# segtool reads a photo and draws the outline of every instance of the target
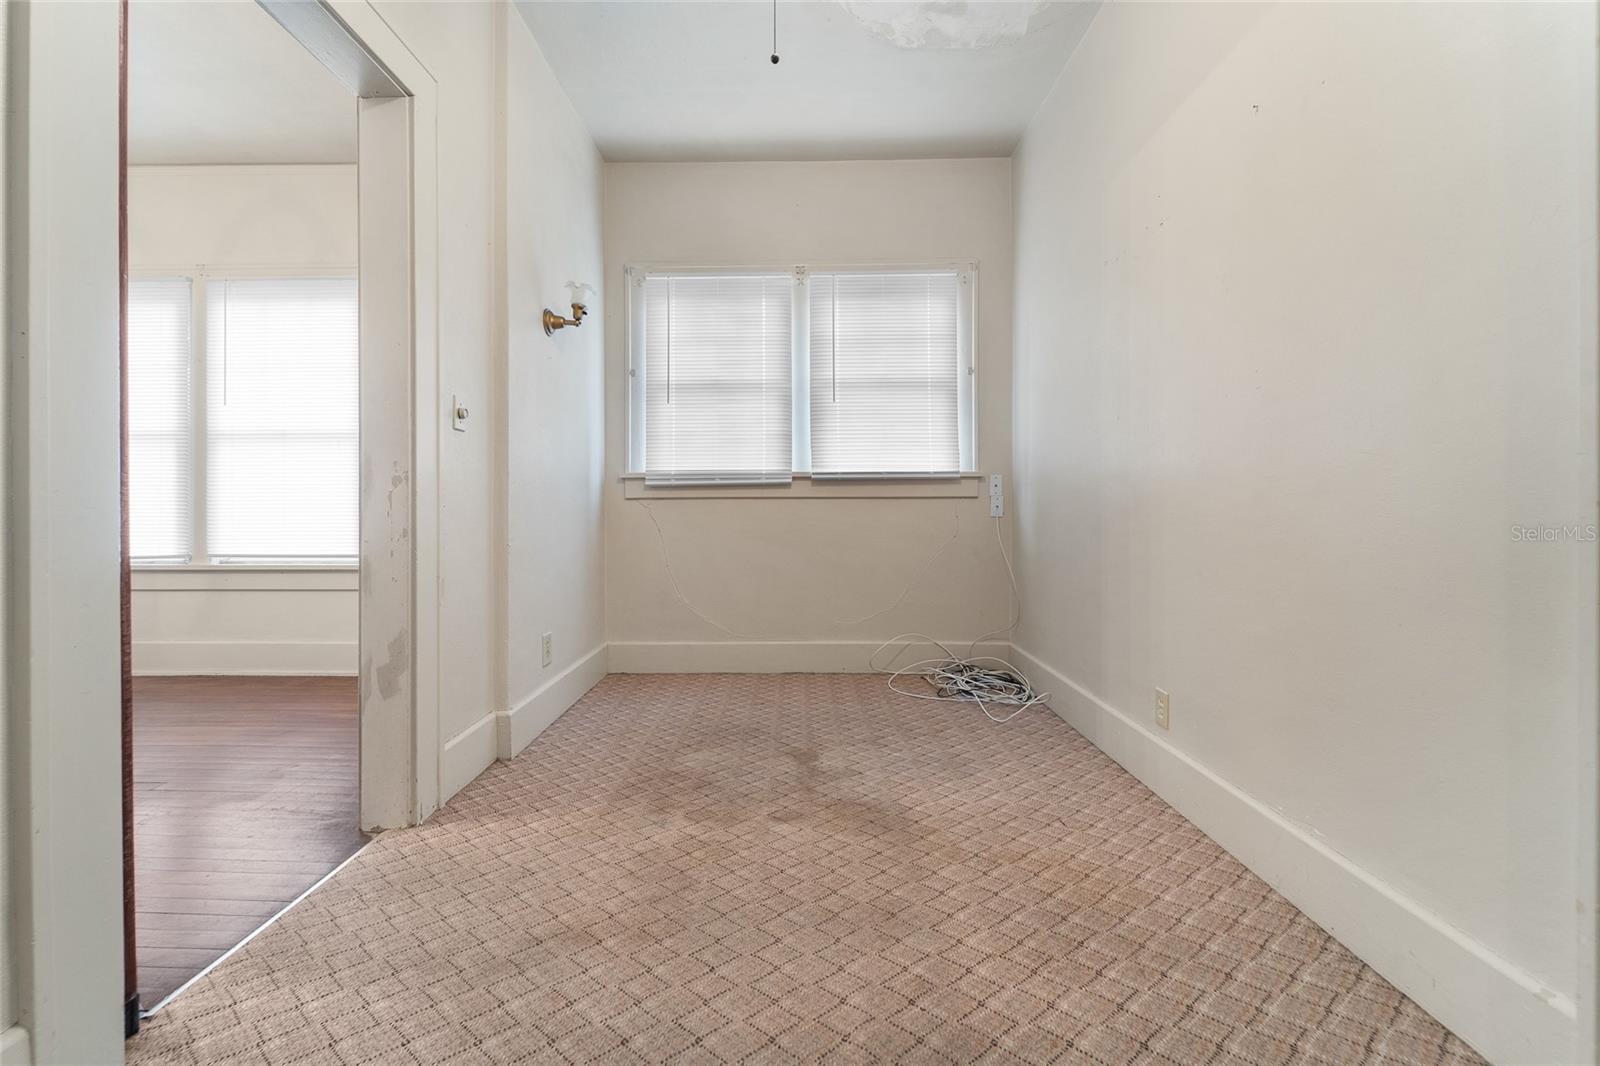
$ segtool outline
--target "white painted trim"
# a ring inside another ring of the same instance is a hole
[[[20,1025],[14,1025],[0,1032],[0,1063],[4,1066],[31,1066],[32,1055],[28,1031]]]
[[[602,643],[522,700],[508,712],[498,714],[497,748],[500,759],[510,759],[520,752],[547,727],[564,713],[608,673],[609,646]]]
[[[1577,647],[1581,649],[1577,721],[1572,748],[1579,791],[1574,820],[1577,835],[1577,989],[1578,1017],[1574,1059],[1580,1062],[1600,1061],[1600,765],[1596,765],[1600,750],[1600,554],[1590,550],[1577,553],[1575,581],[1586,593],[1586,607],[1579,612]],[[1587,313],[1580,316],[1579,379],[1575,392],[1580,404],[1580,424],[1587,447],[1580,450],[1580,483],[1590,504],[1600,495],[1600,391],[1600,323],[1592,297],[1600,280],[1600,265],[1591,240],[1576,291],[1592,294]],[[1587,215],[1592,239],[1596,216],[1592,200]],[[1594,65],[1591,61],[1587,78],[1591,90],[1596,81]]]
[[[133,647],[133,669],[136,676],[186,676],[209,675],[236,676],[354,676],[358,673],[359,645],[352,641],[135,641]]]
[[[438,322],[438,86],[433,75],[367,0],[320,0],[353,46],[378,64],[402,97],[358,100],[358,198],[362,301],[362,462],[365,472],[362,490],[362,670],[372,685],[362,684],[361,824],[369,830],[424,821],[440,803],[439,460],[440,423],[449,413],[441,401]],[[313,52],[337,69],[341,61],[302,39]]]
[[[881,645],[881,641],[706,641],[702,642],[610,642],[609,647],[609,668],[613,673],[871,673],[867,660]],[[941,653],[930,644],[924,650],[911,649],[894,661],[897,667]],[[974,654],[1005,657],[1010,646],[1002,642],[992,641],[978,645]],[[944,641],[950,647],[964,652],[969,642],[960,640]]]
[[[119,7],[112,3],[8,5],[7,71],[18,92],[7,115],[8,327],[9,567],[6,639],[8,707],[6,851],[12,866],[13,963],[18,1012],[36,1060],[48,1063],[120,1063],[123,1052],[123,973],[119,574],[120,570],[118,326],[119,320],[118,203]]]
[[[1576,1024],[1575,1004],[1402,892],[1220,776],[1022,648],[1013,648],[1012,660],[1039,687],[1053,692],[1056,713],[1381,974],[1491,1061],[1507,1063],[1572,1062]]]
[[[927,478],[863,477],[818,477],[796,472],[789,481],[767,485],[744,483],[716,484],[648,485],[643,474],[626,474],[621,477],[625,498],[659,500],[698,498],[756,498],[779,499],[855,498],[978,498],[982,493],[987,477],[981,473],[964,473],[950,477]]]
[[[441,754],[440,784],[442,805],[496,761],[498,749],[498,719],[503,716],[490,712],[444,744]]]
[[[350,162],[333,162],[329,163],[246,163],[224,164],[207,163],[151,164],[131,164],[128,168],[130,174],[167,172],[172,173],[183,173],[201,171],[209,175],[248,174],[272,173],[276,174],[323,173],[333,170],[341,170],[354,174],[357,164]]]
[[[133,592],[150,591],[355,591],[359,589],[358,571],[314,569],[263,570],[251,569],[235,571],[228,567],[201,567],[157,568],[135,569],[132,573],[132,588]]]

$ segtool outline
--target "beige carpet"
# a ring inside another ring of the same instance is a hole
[[[1041,708],[999,727],[975,710],[893,697],[870,675],[611,676],[513,762],[492,767],[425,827],[382,835],[336,878],[158,1015],[129,1046],[130,1063],[812,1062],[999,1063],[1464,1063],[1480,1058],[1058,718]]]

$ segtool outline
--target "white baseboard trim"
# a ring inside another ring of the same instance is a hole
[[[490,712],[446,742],[440,752],[440,807],[492,764],[496,759],[498,750],[497,731],[497,714]]]
[[[871,673],[868,660],[882,641],[711,641],[707,642],[614,642],[609,645],[610,671],[616,673]],[[897,667],[943,654],[930,644],[910,648],[893,661]],[[979,645],[974,654],[1005,656],[1010,646],[993,640]],[[956,653],[964,654],[968,646],[967,641],[944,641]],[[879,660],[886,664],[894,654],[887,650]]]
[[[497,714],[497,752],[500,759],[510,759],[520,752],[547,727],[564,713],[608,673],[608,645],[602,643],[522,700],[508,712]]]
[[[4,1066],[29,1066],[32,1061],[31,1045],[28,1031],[20,1025],[13,1025],[0,1032],[0,1063]]]
[[[358,673],[359,645],[355,642],[199,641],[135,641],[133,647],[133,673],[138,676],[241,675],[317,675],[354,676]]]
[[[1574,1061],[1577,1033],[1575,1004],[1389,884],[1337,852],[1305,830],[1230,783],[1024,649],[1014,647],[1012,659],[1038,687],[1052,692],[1055,712],[1391,982],[1494,1063],[1550,1063]]]

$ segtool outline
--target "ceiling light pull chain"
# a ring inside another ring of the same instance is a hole
[[[771,64],[777,65],[780,61],[777,44],[777,24],[778,0],[773,0],[772,15],[773,38],[771,60]]]

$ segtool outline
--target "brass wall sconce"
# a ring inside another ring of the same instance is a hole
[[[588,311],[585,304],[576,301],[572,305],[572,318],[566,318],[554,312],[547,308],[543,310],[542,318],[544,331],[547,336],[552,335],[554,331],[570,326],[575,327],[581,326],[582,321]]]

